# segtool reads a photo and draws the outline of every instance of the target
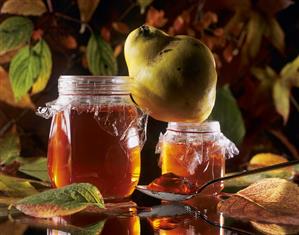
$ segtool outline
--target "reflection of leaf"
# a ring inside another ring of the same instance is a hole
[[[37,79],[34,84],[33,84],[31,93],[34,94],[39,92],[43,90],[47,84],[48,81],[50,77],[52,68],[52,59],[51,52],[47,44],[44,40],[40,40],[40,41],[36,46],[36,51],[39,55],[40,61],[40,70],[39,75]]]
[[[26,108],[35,109],[35,105],[32,102],[29,95],[25,95],[17,102],[15,101],[15,97],[14,97],[10,81],[8,75],[4,69],[0,66],[0,101],[2,101],[10,105],[17,107]]]
[[[33,26],[32,22],[28,18],[16,16],[17,17],[12,17],[8,18],[2,22],[1,21],[0,28],[0,54],[3,54],[11,50],[16,49],[22,45],[28,42],[31,36],[33,28]]]
[[[17,134],[12,133],[5,136],[3,137],[5,138],[0,139],[0,165],[6,164],[10,164],[18,158],[20,154],[20,140]]]
[[[144,14],[145,11],[147,7],[148,6],[154,1],[152,0],[137,0],[138,3],[140,7],[140,13],[143,14]]]
[[[110,45],[103,40],[100,36],[92,34],[90,38],[87,47],[87,52],[86,52],[89,70],[95,75],[115,75],[117,72],[117,65],[116,60],[113,54],[113,51]]]
[[[89,1],[83,0],[77,0],[80,13],[80,18],[82,22],[87,23],[91,18],[96,9],[99,4],[100,0],[87,0]],[[85,28],[84,29],[84,25],[81,29],[81,33],[83,33]]]
[[[30,176],[34,177],[43,181],[49,181],[47,166],[47,158],[43,157],[34,157],[36,158],[32,158],[26,159],[28,158],[23,158],[23,161],[20,163],[22,163],[18,170],[23,173]]]
[[[290,108],[290,87],[286,84],[285,84],[283,80],[279,79],[277,79],[274,84],[273,89],[273,98],[276,110],[283,118],[285,124],[286,123],[288,119]]]
[[[247,220],[252,220],[260,222],[274,223],[295,225],[299,225],[299,187],[295,184],[283,179],[274,178],[270,178],[259,181],[240,191],[218,205],[219,211],[230,217],[232,217]]]
[[[216,100],[214,108],[209,118],[215,120],[219,121],[221,126],[222,132],[230,139],[237,144],[240,144],[245,134],[245,128],[242,116],[235,99],[231,93],[230,89],[226,85],[225,87],[218,89],[217,92]]]
[[[32,195],[38,193],[38,192],[31,184],[29,180],[13,177],[4,175],[0,175],[0,191],[2,195],[4,194],[5,196],[14,197],[18,197],[20,198]]]
[[[6,1],[5,1],[1,9],[1,13],[6,13],[19,15],[23,15],[27,16],[30,15],[35,16],[39,16],[46,12],[47,10],[46,6],[45,5],[42,0],[21,0],[23,1],[17,0],[8,0]]]
[[[260,223],[251,221],[252,226],[259,231],[265,234],[281,235],[290,234],[298,234],[299,232],[299,226],[283,225],[272,224],[264,223]]]
[[[10,235],[21,235],[25,234],[26,229],[27,231],[28,225],[23,224],[15,223],[11,221],[7,221],[5,222],[0,224],[0,228],[1,234]]]
[[[89,206],[96,206],[100,208],[104,208],[104,202],[102,197],[100,193],[96,187],[88,183],[76,183],[61,188],[48,190],[43,192],[36,195],[30,196],[23,199],[19,201],[15,204],[16,208],[24,213],[35,217],[48,218],[55,216],[63,216],[72,214],[80,211],[84,209]]]

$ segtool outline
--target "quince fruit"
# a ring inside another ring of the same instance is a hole
[[[126,40],[124,49],[125,59],[128,67],[129,75],[134,80],[130,91],[135,102],[142,109],[154,118],[162,121],[171,122],[202,122],[207,119],[211,112],[215,102],[217,75],[215,67],[215,62],[211,51],[200,41],[189,36],[171,36],[156,28],[144,25],[136,29],[129,34]]]

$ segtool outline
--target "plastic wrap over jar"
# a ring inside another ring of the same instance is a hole
[[[99,188],[105,199],[120,199],[129,196],[133,191],[138,182],[140,171],[140,152],[143,146],[146,136],[147,116],[137,109],[130,99],[129,90],[130,78],[126,77],[62,76],[59,80],[58,86],[59,96],[57,100],[47,103],[46,107],[38,108],[38,115],[48,118],[52,117],[52,123],[49,137],[48,154],[48,164],[49,174],[54,187],[58,187],[77,182],[88,182],[94,184]]]
[[[176,177],[181,177],[185,180],[189,180],[191,185],[196,188],[208,181],[225,175],[225,159],[230,158],[239,153],[236,146],[220,132],[220,127],[219,122],[214,121],[210,121],[201,124],[197,123],[179,123],[173,122],[169,123],[165,135],[161,134],[156,150],[156,153],[160,153],[159,164],[162,170],[162,175],[171,173]],[[210,187],[205,191],[214,194],[220,192],[224,184],[220,183]]]

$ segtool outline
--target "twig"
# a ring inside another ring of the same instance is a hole
[[[294,99],[293,95],[290,95],[290,98],[291,102],[294,106],[299,113],[299,105],[295,98]]]
[[[281,131],[275,130],[270,130],[268,131],[283,143],[287,148],[294,158],[299,159],[299,154],[295,146],[289,142],[289,141],[286,137]]]
[[[133,2],[121,15],[119,18],[119,21],[122,21],[129,13],[133,8],[137,6],[137,2]]]
[[[47,0],[47,3],[49,11],[51,14],[53,12],[53,8],[52,1],[51,0]]]
[[[92,28],[88,23],[81,21],[77,19],[61,13],[57,12],[55,14],[56,16],[64,19],[70,21],[77,23],[82,25],[83,24],[87,27],[90,32],[93,33],[93,29]]]

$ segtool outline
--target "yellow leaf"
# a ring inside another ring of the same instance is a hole
[[[282,80],[286,81],[286,83],[288,83],[292,86],[294,86],[299,87],[299,56],[297,56],[293,61],[285,65],[281,71],[280,74]]]
[[[248,168],[251,169],[268,166],[285,162],[289,161],[287,159],[279,155],[271,153],[260,153],[255,155],[254,155],[249,162]],[[289,167],[281,169],[280,169],[267,172],[269,174],[279,174],[285,171],[289,171],[290,173],[290,175],[292,175],[293,169],[293,167]]]
[[[100,2],[100,0],[77,0],[80,13],[80,18],[82,22],[87,23],[91,18],[96,9]],[[80,32],[82,33],[84,32],[84,28],[81,28]]]
[[[8,0],[6,1],[5,1],[1,9],[1,13],[5,13],[12,14],[28,16],[30,15],[35,16],[39,16],[46,12],[47,10],[46,6],[45,5],[42,0]]]
[[[274,103],[276,110],[283,118],[284,123],[285,125],[287,121],[289,116],[290,108],[290,87],[281,79],[277,79],[274,84],[273,89],[273,97]]]
[[[281,235],[290,234],[298,234],[299,232],[299,226],[283,225],[274,224],[262,223],[255,222],[251,221],[252,226],[259,231],[265,234]]]
[[[26,108],[35,109],[35,105],[32,102],[29,95],[28,94],[24,96],[17,102],[16,101],[14,96],[13,93],[11,85],[7,72],[0,66],[0,101],[4,102],[12,106],[13,106],[21,108]]]
[[[269,179],[264,179],[253,184],[233,195],[228,199],[219,203],[218,210],[227,216],[245,220],[277,224],[276,223],[287,225],[299,225],[299,189],[298,185],[283,179],[275,178],[267,178]]]

